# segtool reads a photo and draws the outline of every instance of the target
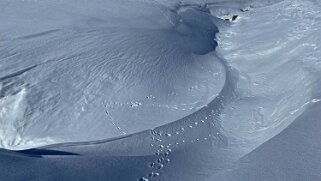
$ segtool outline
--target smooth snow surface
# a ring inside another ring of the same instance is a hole
[[[316,0],[276,0],[262,1],[256,0],[109,0],[0,0],[0,149],[0,180],[92,180],[125,181],[133,180],[188,181],[204,180],[237,181],[282,181],[321,180],[321,112],[321,59],[320,43],[321,39],[321,3]]]

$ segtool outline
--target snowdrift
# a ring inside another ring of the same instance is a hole
[[[1,0],[0,5],[0,73],[0,178],[4,180],[143,180],[182,180],[186,181],[205,180],[305,180],[320,180],[321,161],[320,128],[320,61],[320,3],[316,1],[243,1],[239,0],[221,1],[113,0],[106,1],[100,0],[39,1],[33,0],[17,1]]]

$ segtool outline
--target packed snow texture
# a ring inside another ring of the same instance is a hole
[[[112,0],[0,0],[0,149],[0,180],[92,180],[125,181],[134,180],[147,181],[151,180],[170,181],[255,181],[262,180],[284,181],[321,180],[321,91],[321,49],[321,2],[317,0],[272,0],[266,1],[250,0]]]

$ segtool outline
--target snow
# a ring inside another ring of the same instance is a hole
[[[0,178],[6,180],[167,180],[193,181],[198,180],[246,181],[267,180],[321,180],[320,109],[321,57],[320,44],[320,2],[315,0],[272,0],[268,1],[244,0],[187,0],[183,1],[163,0],[94,0],[90,1],[78,0],[61,1],[57,0],[1,0],[0,5],[0,145]],[[229,20],[234,16],[238,17],[233,21]]]
[[[22,23],[3,26],[4,37],[11,37],[11,41],[5,41],[2,50],[3,61],[7,62],[1,66],[1,78],[9,85],[15,82],[20,82],[16,87],[25,88],[28,92],[26,96],[28,106],[24,118],[26,123],[19,133],[23,137],[29,137],[38,138],[49,137],[57,142],[76,141],[89,141],[97,139],[105,139],[146,130],[169,123],[193,113],[211,101],[222,89],[225,77],[223,65],[207,53],[213,50],[216,45],[213,39],[217,28],[211,22],[209,18],[205,21],[200,21],[202,14],[194,10],[186,8],[181,10],[175,14],[164,8],[160,10],[158,5],[124,1],[120,7],[118,1],[105,2],[108,6],[98,15],[98,10],[91,12],[76,2],[72,11],[78,14],[70,17],[70,12],[65,10],[71,2],[42,2],[24,1],[21,6],[14,6],[14,2],[8,3],[10,7],[10,12],[2,12],[13,16],[11,20],[26,18],[32,26],[23,32],[16,32],[11,29],[22,30],[26,27]],[[127,15],[120,15],[115,7],[128,10]],[[20,17],[23,12],[34,18]],[[12,145],[11,149],[20,149],[21,145]],[[28,9],[33,9],[35,5],[38,9],[30,14]],[[202,27],[202,31],[194,33],[197,26]],[[137,8],[147,10],[140,13],[135,12]],[[93,8],[102,5],[97,2],[92,4]],[[5,96],[14,94],[9,88]],[[43,10],[50,19],[44,20]],[[23,148],[41,145],[24,145]],[[92,13],[81,18],[82,13]],[[18,11],[21,13],[12,15],[12,11]],[[49,5],[55,7],[47,11]],[[104,15],[109,18],[100,20]],[[207,32],[214,31],[207,36],[205,28]],[[149,95],[153,95],[153,99],[148,99]],[[16,124],[13,120],[7,124]],[[199,19],[194,19],[189,16],[194,16]],[[175,20],[176,26],[171,25]],[[179,16],[183,22],[178,21]]]

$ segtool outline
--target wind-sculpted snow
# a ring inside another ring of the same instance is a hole
[[[0,144],[0,180],[104,180],[113,181],[142,180],[180,180],[184,181],[207,180],[320,180],[321,161],[320,128],[320,69],[320,11],[321,5],[318,1],[288,0],[262,1],[221,0],[213,1],[123,0],[63,1],[35,0],[15,1],[1,0],[0,5]]]
[[[66,22],[50,22],[40,19],[43,7],[33,2],[27,2],[16,8],[25,7],[27,13],[34,6],[40,7],[34,13],[35,20],[31,20],[35,26],[33,33],[12,33],[8,30],[6,36],[10,37],[1,49],[3,62],[1,74],[3,92],[3,97],[10,98],[15,101],[17,106],[4,114],[20,112],[25,116],[21,118],[11,117],[2,119],[3,124],[12,127],[12,137],[1,140],[3,146],[14,148],[36,146],[32,145],[42,142],[32,140],[48,137],[49,144],[53,139],[58,142],[71,141],[86,141],[113,137],[145,130],[171,122],[190,114],[210,102],[221,90],[225,81],[225,69],[222,63],[209,52],[213,51],[216,45],[214,40],[217,29],[208,15],[190,8],[181,9],[177,12],[172,12],[156,5],[122,2],[126,5],[121,5],[117,2],[109,2],[112,6],[106,7],[100,16],[111,16],[104,20],[93,20],[86,17],[79,20],[72,18],[68,18],[69,14],[63,15],[66,5],[52,2],[37,2],[44,5],[52,3],[57,11],[62,11],[60,18],[66,18],[76,22],[65,25],[60,25]],[[109,11],[113,12],[116,5],[129,11],[126,16],[127,20],[122,20],[121,14],[109,15]],[[24,25],[14,25],[8,25],[8,28],[23,29]],[[141,13],[133,12],[137,8],[151,9]],[[46,27],[47,22],[51,26],[56,25],[55,29]],[[7,104],[4,98],[3,103]],[[129,6],[139,6],[134,8]],[[29,141],[33,143],[28,145]]]

